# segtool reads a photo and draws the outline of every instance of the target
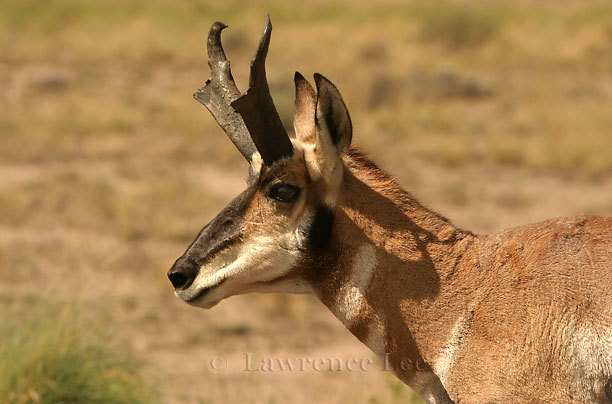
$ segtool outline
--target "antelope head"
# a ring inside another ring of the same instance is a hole
[[[300,73],[295,74],[296,97],[294,119],[295,136],[291,139],[283,126],[273,103],[266,77],[265,62],[272,27],[269,18],[251,66],[248,90],[243,95],[239,92],[232,76],[229,63],[221,44],[221,31],[227,26],[220,22],[213,23],[207,39],[207,47],[211,77],[193,96],[204,104],[250,165],[247,188],[200,231],[196,238],[167,273],[178,297],[193,305],[210,308],[226,297],[249,292],[281,292],[310,293],[306,262],[310,262],[328,245],[332,231],[334,207],[339,196],[345,170],[344,160],[350,145],[352,130],[349,114],[339,92],[332,83],[321,75],[315,74],[316,91]]]

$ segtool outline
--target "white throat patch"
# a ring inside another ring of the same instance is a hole
[[[359,313],[365,303],[365,294],[371,282],[378,262],[374,246],[368,243],[364,243],[358,249],[353,260],[352,271],[348,283],[341,288],[337,297],[337,301],[334,308],[337,316],[349,327],[355,315]]]

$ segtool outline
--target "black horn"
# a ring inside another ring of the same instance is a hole
[[[279,160],[293,154],[293,146],[277,112],[271,96],[266,76],[265,61],[269,46],[272,27],[268,14],[267,24],[264,30],[255,56],[251,63],[249,87],[246,93],[231,103],[232,107],[240,114],[257,149],[266,165],[270,165]]]

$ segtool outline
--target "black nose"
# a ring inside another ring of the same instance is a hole
[[[193,282],[197,274],[198,270],[196,266],[185,262],[180,257],[168,272],[168,277],[175,289],[185,289],[189,287]]]

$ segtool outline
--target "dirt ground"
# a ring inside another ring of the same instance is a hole
[[[187,245],[175,242],[138,241],[136,247],[152,257],[156,265],[140,265],[136,262],[128,268],[121,262],[129,258],[132,243],[90,231],[56,228],[41,230],[33,228],[3,226],[0,230],[0,244],[7,246],[25,245],[44,254],[49,247],[73,252],[75,260],[82,250],[97,256],[87,265],[65,266],[44,255],[40,260],[44,265],[28,276],[12,275],[11,282],[2,282],[0,292],[4,299],[23,301],[34,295],[55,300],[63,298],[77,300],[112,318],[115,335],[143,360],[145,377],[164,393],[164,403],[234,402],[300,402],[313,401],[339,403],[354,402],[392,402],[397,395],[390,374],[381,370],[382,365],[316,299],[306,296],[282,296],[250,295],[230,298],[209,311],[189,307],[174,297],[169,283],[165,278],[165,271]],[[421,201],[452,218],[460,226],[484,233],[551,217],[586,213],[612,215],[612,176],[595,180],[574,180],[551,174],[535,174],[518,169],[475,166],[449,170],[444,167],[412,161],[398,175],[404,183],[415,184]],[[305,371],[255,372],[247,363],[248,352],[253,363],[266,358],[308,358],[373,359],[375,364],[367,371],[317,372],[307,367]],[[85,163],[50,164],[0,165],[0,186],[23,184],[53,177],[56,170],[84,170],[90,175],[96,171],[113,183],[121,183],[121,179],[112,177],[117,169],[112,162],[99,162],[93,168]],[[202,164],[198,169],[209,190],[228,200],[242,189],[244,171],[227,172]],[[194,236],[208,218],[204,213],[193,225]],[[217,356],[227,362],[212,362]],[[179,197],[175,209],[181,209]]]

